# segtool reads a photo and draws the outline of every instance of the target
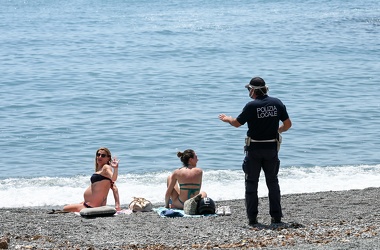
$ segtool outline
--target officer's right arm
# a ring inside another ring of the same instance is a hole
[[[219,117],[219,119],[223,121],[223,122],[227,122],[231,125],[235,127],[239,127],[242,125],[236,120],[238,119],[231,117],[233,116],[227,116],[224,114],[220,114]]]

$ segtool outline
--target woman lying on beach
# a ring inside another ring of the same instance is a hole
[[[184,166],[178,169],[177,169],[168,177],[167,182],[167,190],[165,196],[165,207],[169,209],[169,201],[172,201],[171,208],[183,209],[184,203],[187,200],[201,193],[202,197],[203,198],[208,196],[204,191],[200,191],[202,183],[203,170],[196,167],[198,160],[196,153],[192,149],[188,149],[183,152],[178,152],[177,155],[180,159]]]
[[[90,177],[91,185],[85,190],[84,195],[84,201],[78,204],[72,204],[64,206],[63,210],[69,212],[80,212],[84,208],[90,208],[104,206],[106,205],[107,201],[108,194],[110,189],[112,189],[115,201],[115,207],[117,211],[120,211],[120,205],[118,189],[114,183],[117,179],[118,173],[118,165],[119,161],[116,157],[112,159],[111,153],[109,149],[103,147],[98,149],[95,156],[95,173]],[[114,169],[112,172],[112,168]]]

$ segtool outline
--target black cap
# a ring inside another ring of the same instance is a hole
[[[265,81],[260,77],[255,77],[251,79],[249,84],[246,85],[245,88],[264,87],[265,85]],[[254,88],[257,89],[261,89],[259,88]]]
[[[252,78],[249,84],[253,86],[265,86],[265,81],[260,77],[255,77],[253,78]]]

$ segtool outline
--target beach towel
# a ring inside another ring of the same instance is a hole
[[[189,217],[196,218],[197,218],[209,216],[218,216],[215,214],[195,215],[184,214],[184,210],[178,209],[171,209],[163,207],[159,207],[157,208],[153,208],[153,212],[154,211],[161,217],[184,217],[191,218]],[[165,216],[165,214],[169,214],[169,216]],[[171,211],[166,211],[168,210],[173,210]],[[174,216],[173,214],[174,212]],[[183,216],[180,216],[181,215]]]

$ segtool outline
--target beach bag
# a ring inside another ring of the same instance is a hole
[[[201,194],[199,194],[195,196],[194,197],[189,199],[184,202],[184,213],[190,215],[194,215],[198,214],[198,208],[197,210],[198,204],[198,203],[201,199]]]
[[[202,215],[207,214],[215,214],[216,207],[215,203],[211,198],[207,197],[203,198],[198,202],[198,208],[197,206],[198,213]]]
[[[151,211],[153,207],[152,203],[148,200],[144,198],[140,197],[133,197],[133,199],[131,203],[129,205],[129,209],[133,211],[134,212],[147,212]]]

